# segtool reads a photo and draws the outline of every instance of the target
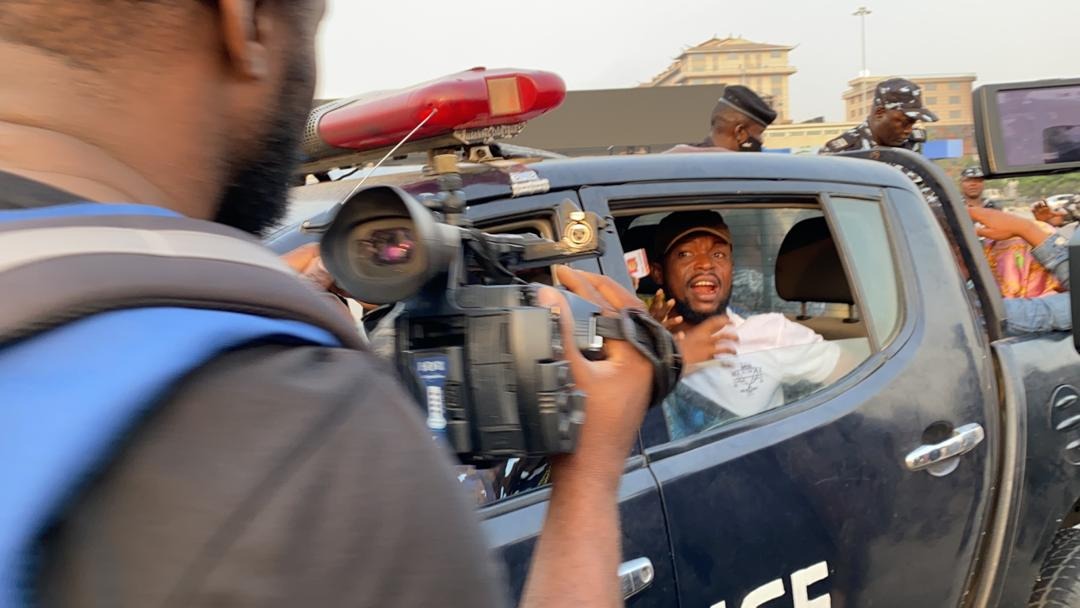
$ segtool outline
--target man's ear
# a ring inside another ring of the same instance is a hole
[[[245,80],[256,80],[266,77],[269,69],[268,51],[264,43],[270,21],[264,14],[268,3],[260,3],[255,0],[218,0],[220,27],[225,47],[233,70]]]
[[[733,137],[737,146],[741,146],[749,140],[749,133],[744,123],[740,123],[736,124],[733,130]]]

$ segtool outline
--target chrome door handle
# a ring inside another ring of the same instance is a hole
[[[618,571],[624,601],[641,592],[653,582],[655,573],[651,560],[647,558],[639,558],[621,564]]]
[[[907,455],[904,462],[910,471],[917,471],[928,469],[931,474],[940,475],[946,475],[954,470],[956,464],[955,458],[971,451],[985,439],[985,433],[983,427],[976,423],[972,423],[955,429],[951,437],[939,443],[921,446]]]

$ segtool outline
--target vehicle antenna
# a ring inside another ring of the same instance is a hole
[[[350,199],[382,164],[392,157],[400,147],[406,143],[438,112],[438,108],[432,108],[429,114],[425,117],[375,164],[367,172],[342,200],[335,205],[334,212],[322,216],[330,218],[323,223],[317,225],[310,220],[305,221],[301,227],[301,231],[308,232],[323,232],[329,227],[342,204]]]

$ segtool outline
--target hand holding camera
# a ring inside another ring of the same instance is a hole
[[[556,240],[528,234],[488,234],[472,228],[462,215],[464,194],[452,188],[420,201],[398,188],[380,186],[358,191],[341,205],[321,242],[324,264],[342,287],[362,301],[377,303],[402,302],[402,311],[394,320],[396,365],[426,412],[427,427],[467,463],[484,463],[511,457],[553,456],[575,452],[585,417],[586,395],[605,394],[612,390],[588,378],[595,373],[576,365],[588,377],[579,379],[574,359],[606,360],[597,370],[621,369],[627,365],[623,352],[634,349],[653,371],[642,375],[638,398],[656,404],[675,386],[681,372],[681,360],[673,337],[645,311],[637,298],[611,280],[561,268],[551,277],[571,289],[552,295],[552,287],[524,282],[517,274],[602,254],[603,219],[566,201],[555,208]],[[572,318],[572,331],[567,335],[564,328]],[[621,393],[616,403],[628,403]]]

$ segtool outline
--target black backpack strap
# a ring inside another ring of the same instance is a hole
[[[175,306],[231,311],[304,322],[329,331],[349,348],[367,348],[352,319],[298,277],[276,256],[247,234],[218,224],[180,217],[149,215],[93,215],[0,222],[0,336],[0,344],[21,339],[63,323],[109,310],[158,306]]]

